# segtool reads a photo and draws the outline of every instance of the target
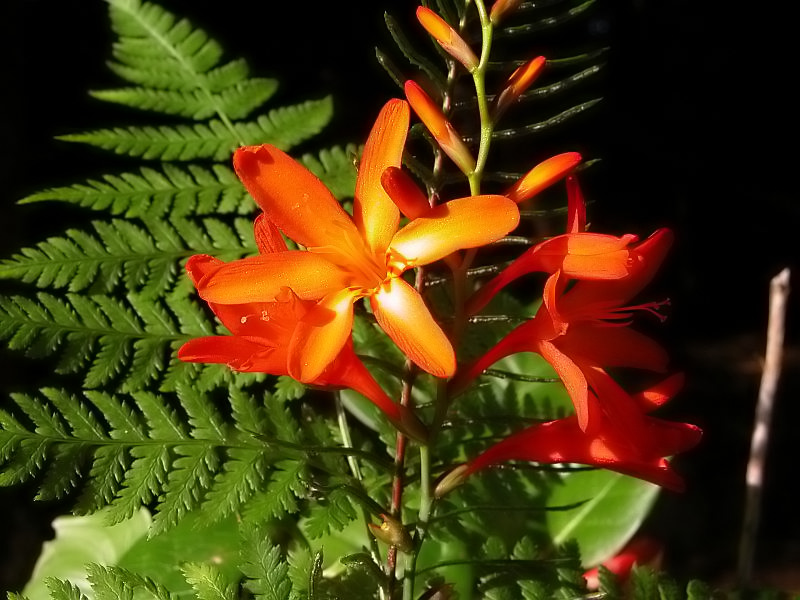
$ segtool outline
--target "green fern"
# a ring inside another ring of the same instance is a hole
[[[175,397],[142,392],[124,396],[86,390],[81,398],[60,389],[44,388],[39,396],[12,394],[18,416],[9,411],[0,411],[1,485],[6,486],[36,479],[39,500],[64,498],[80,487],[74,510],[86,514],[108,505],[108,518],[116,523],[129,517],[142,506],[154,505],[155,515],[151,533],[155,534],[175,525],[189,511],[200,510],[201,522],[209,524],[243,508],[258,492],[282,490],[278,507],[247,507],[255,521],[297,510],[296,499],[306,496],[305,453],[285,449],[285,444],[301,443],[299,426],[287,412],[274,405],[270,413],[283,415],[268,421],[264,410],[253,397],[241,391],[231,393],[229,406],[232,424],[209,397],[187,386]],[[261,435],[266,435],[276,443],[265,444]]]

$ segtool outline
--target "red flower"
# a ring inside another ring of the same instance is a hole
[[[673,238],[669,230],[662,229],[639,245],[637,251],[640,260],[632,264],[627,277],[614,280],[578,281],[565,293],[567,281],[560,270],[551,275],[545,286],[544,300],[533,319],[519,326],[475,362],[460,371],[450,384],[454,394],[463,390],[469,382],[501,358],[519,352],[536,352],[546,359],[555,369],[572,399],[580,428],[590,433],[596,431],[597,417],[592,413],[588,390],[593,389],[603,404],[604,410],[613,412],[618,419],[635,419],[636,413],[618,402],[605,369],[609,367],[627,367],[662,372],[666,370],[668,358],[663,348],[651,339],[625,326],[635,310],[657,311],[658,303],[633,306],[626,305],[651,279],[663,260]]]
[[[645,242],[633,245],[638,239],[637,235],[627,234],[620,237],[606,234],[585,232],[585,210],[583,198],[574,175],[567,178],[569,204],[569,214],[568,233],[556,236],[540,243],[529,249],[491,280],[482,286],[467,302],[467,314],[475,314],[484,308],[498,291],[521,276],[534,272],[553,273],[560,270],[566,277],[589,280],[610,280],[624,278],[644,260]],[[669,230],[663,229],[654,233],[652,237],[671,237]],[[569,153],[549,160],[559,159],[557,163],[569,163]],[[520,187],[526,178],[522,178],[509,193]],[[510,197],[515,198],[513,192]]]
[[[607,415],[594,393],[588,393],[587,402],[593,406],[592,411],[599,416],[600,422],[592,433],[585,432],[579,425],[577,415],[532,426],[504,439],[446,476],[436,489],[439,495],[458,485],[469,475],[488,466],[512,460],[519,460],[543,463],[576,463],[600,467],[645,480],[679,492],[684,486],[682,479],[672,469],[665,457],[688,450],[698,443],[702,432],[698,427],[687,423],[672,422],[643,415],[667,400],[682,385],[682,376],[678,375],[667,379],[654,388],[636,396],[629,396],[626,401],[637,406],[642,416],[636,432]]]
[[[209,306],[232,336],[208,336],[190,340],[179,349],[178,356],[182,361],[225,364],[235,370],[245,372],[261,372],[276,375],[289,375],[288,360],[291,340],[300,322],[315,311],[315,302],[300,299],[288,288],[283,288],[272,301],[237,304],[222,304],[209,302]],[[417,438],[424,438],[424,428],[410,411],[391,400],[354,353],[351,338],[345,344],[333,361],[316,377],[306,383],[327,388],[350,388],[362,394],[379,407],[397,427]],[[262,215],[256,222],[256,238],[262,251],[267,253],[287,250],[279,233]],[[195,285],[224,264],[221,260],[205,255],[194,255],[187,261],[187,272]]]
[[[637,537],[632,540],[617,554],[601,564],[614,574],[621,583],[627,581],[634,566],[639,565],[657,566],[660,561],[663,548],[662,544],[654,539],[646,537]],[[586,571],[583,576],[586,581],[587,590],[599,590],[599,570],[597,566]]]
[[[388,167],[399,167],[408,127],[409,109],[407,102],[393,99],[384,106],[367,140],[357,178],[352,219],[318,178],[283,152],[270,145],[238,148],[234,156],[234,168],[247,189],[271,221],[287,236],[307,249],[271,252],[231,262],[209,270],[197,283],[198,292],[205,300],[217,304],[243,304],[275,301],[283,288],[289,287],[300,299],[315,301],[304,317],[298,321],[287,344],[289,375],[303,382],[316,381],[344,347],[352,329],[354,301],[368,297],[378,323],[409,358],[426,371],[438,377],[448,377],[456,370],[452,345],[431,314],[419,293],[400,276],[408,269],[434,262],[460,249],[481,246],[500,238],[518,224],[518,207],[504,196],[476,196],[457,199],[429,209],[398,231],[400,212],[381,186],[381,176]]]

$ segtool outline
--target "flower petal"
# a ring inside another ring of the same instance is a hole
[[[409,266],[424,265],[444,257],[460,249],[478,247],[492,242],[502,237],[515,228],[519,222],[519,210],[513,202],[503,196],[487,195],[457,199],[431,208],[398,231],[391,243],[390,249],[407,260]]]
[[[225,364],[232,369],[245,372],[261,372],[276,375],[288,375],[286,348],[270,347],[263,338],[252,338],[240,336],[208,336],[189,340],[178,350],[178,358],[185,362],[193,362]]]
[[[289,360],[288,364],[289,374],[294,378],[305,383],[315,383],[323,372],[337,357],[349,338],[353,322],[353,304],[359,293],[348,289],[342,289],[328,295],[309,311],[297,325],[289,346]]]
[[[341,289],[346,286],[345,273],[322,256],[314,253],[299,251],[288,251],[246,258],[223,264],[200,279],[196,284],[200,296],[207,301],[224,304],[238,304],[242,303],[272,301],[286,287],[291,288],[301,299],[317,299],[336,289]]]
[[[256,218],[254,224],[254,236],[260,254],[269,254],[277,252],[287,251],[288,248],[279,230],[267,216],[266,213],[261,213]]]
[[[408,103],[399,99],[392,99],[384,105],[368,137],[359,167],[353,206],[354,222],[373,253],[378,254],[384,253],[397,229],[399,221],[399,212],[397,207],[384,190],[381,184],[381,176],[387,167],[400,167],[408,129],[410,113]]]
[[[669,361],[669,356],[665,349],[653,339],[627,326],[599,326],[592,323],[577,323],[570,326],[568,333],[555,341],[561,351],[578,360],[605,367],[620,367],[635,368],[659,372],[666,372]]]
[[[452,376],[456,368],[455,354],[450,341],[433,318],[419,293],[401,278],[393,277],[383,284],[377,293],[370,297],[372,308],[378,323],[410,360],[429,373],[442,378]]]
[[[240,147],[235,151],[233,161],[235,171],[250,194],[272,222],[290,238],[301,245],[308,247],[335,245],[342,228],[355,229],[351,219],[321,181],[307,169],[285,153],[271,145]]]

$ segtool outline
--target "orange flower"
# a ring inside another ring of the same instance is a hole
[[[318,178],[279,149],[269,145],[238,148],[234,156],[234,166],[239,177],[265,214],[287,236],[307,250],[270,252],[224,264],[206,273],[196,284],[201,298],[216,304],[243,304],[274,301],[286,286],[302,300],[314,300],[314,304],[298,322],[288,344],[288,373],[302,382],[315,381],[334,360],[345,345],[352,327],[354,301],[368,297],[377,322],[413,362],[437,377],[449,377],[455,370],[454,353],[450,342],[429,311],[419,293],[400,276],[406,270],[441,259],[459,249],[480,246],[499,239],[519,223],[518,207],[504,196],[477,196],[457,199],[429,209],[398,231],[400,212],[381,186],[381,175],[390,166],[399,167],[408,127],[409,107],[404,100],[391,100],[383,107],[367,141],[358,174],[352,219]]]
[[[461,371],[451,383],[451,389],[456,393],[487,368],[505,356],[525,351],[538,353],[554,367],[572,399],[580,428],[585,431],[596,431],[600,421],[588,399],[591,387],[601,400],[604,412],[612,412],[618,420],[631,419],[634,427],[637,413],[618,400],[620,396],[604,369],[608,367],[627,367],[662,372],[666,370],[668,358],[666,352],[653,340],[625,326],[637,309],[656,313],[660,303],[631,306],[625,305],[652,279],[673,240],[666,229],[661,234],[652,236],[638,247],[640,260],[633,264],[627,277],[615,280],[578,281],[565,293],[567,281],[560,269],[549,277],[545,286],[543,302],[533,319],[517,327],[484,355]]]
[[[567,178],[569,196],[569,215],[568,232],[546,240],[530,248],[502,271],[479,289],[466,303],[467,314],[473,315],[482,310],[501,289],[521,276],[534,272],[553,273],[560,270],[567,277],[584,280],[612,280],[625,278],[644,261],[645,248],[653,245],[650,241],[660,240],[659,244],[671,239],[673,234],[667,229],[657,230],[647,241],[636,244],[639,236],[627,234],[620,237],[606,234],[585,232],[585,207],[575,178],[571,176]]]
[[[410,80],[405,83],[404,88],[407,99],[414,111],[433,136],[442,149],[465,175],[473,174],[477,163],[463,140],[452,125],[445,117],[433,101],[416,82]]]
[[[298,324],[313,308],[315,302],[299,299],[289,288],[283,288],[273,301],[241,304],[217,304],[209,301],[210,308],[232,335],[228,336],[210,336],[193,339],[185,343],[178,351],[178,358],[187,362],[214,363],[225,364],[236,371],[269,373],[275,375],[288,375],[288,351],[292,336]],[[362,394],[380,408],[398,428],[418,439],[425,439],[425,428],[408,409],[393,402],[375,380],[353,351],[352,340],[348,339],[336,358],[314,379],[307,383],[326,388],[350,388]],[[196,286],[206,275],[223,265],[222,261],[206,255],[194,255],[187,262],[187,272]],[[265,218],[256,221],[257,239],[264,239],[264,227],[269,227]],[[265,237],[282,244],[282,240],[266,233]]]
[[[416,12],[417,19],[423,27],[442,47],[445,51],[458,61],[471,73],[478,65],[478,59],[470,47],[454,29],[435,12],[426,7],[420,6]]]
[[[596,409],[602,420],[601,427],[589,435],[579,426],[577,415],[532,426],[511,435],[488,449],[469,462],[455,469],[443,479],[437,487],[437,495],[441,495],[459,485],[469,475],[488,466],[512,460],[519,460],[543,463],[576,463],[600,467],[645,480],[676,491],[682,491],[684,486],[682,478],[674,472],[666,458],[694,447],[700,440],[702,433],[698,427],[687,423],[678,423],[643,415],[636,431],[626,428],[604,413],[596,396],[590,392],[588,402],[598,405]],[[669,378],[651,390],[628,399],[643,412],[653,407],[652,396],[660,396],[663,402],[682,384],[682,376]],[[646,440],[645,444],[634,443],[631,438]],[[647,401],[645,395],[651,396]]]

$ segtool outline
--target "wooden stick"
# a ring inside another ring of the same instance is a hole
[[[755,415],[755,421],[752,435],[750,454],[746,472],[746,494],[742,529],[739,548],[738,581],[740,588],[747,589],[751,582],[759,522],[764,470],[774,402],[782,367],[785,326],[785,317],[789,291],[790,270],[786,267],[770,281],[769,311],[765,358]]]

